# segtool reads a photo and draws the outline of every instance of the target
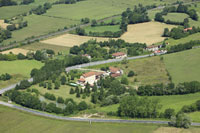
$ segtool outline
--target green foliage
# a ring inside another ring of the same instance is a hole
[[[62,97],[58,97],[57,100],[58,103],[64,103],[64,99]]]
[[[135,118],[154,118],[158,117],[159,114],[158,111],[160,109],[160,105],[158,101],[157,100],[153,100],[146,98],[140,98],[136,96],[127,96],[121,99],[123,100],[120,101],[120,105],[118,109],[118,114],[119,116]]]
[[[175,110],[170,108],[169,108],[165,110],[164,115],[165,118],[170,119],[171,117],[175,115]]]
[[[19,84],[18,86],[17,84],[15,88],[16,90],[23,89],[21,90],[29,88],[31,85],[29,81],[27,80],[22,80]]]
[[[0,0],[0,7],[5,6],[10,6],[17,5],[17,2],[10,0]]]
[[[0,43],[4,42],[3,41],[12,37],[12,33],[8,30],[3,30],[5,29],[0,28]]]
[[[0,76],[0,80],[7,81],[5,80],[10,80],[12,77],[10,74],[6,73],[1,75]]]
[[[73,88],[70,89],[70,94],[74,94],[75,92]]]
[[[133,77],[135,74],[133,70],[131,70],[130,72],[129,70],[128,77]]]
[[[44,95],[45,99],[46,98],[50,100],[51,100],[55,101],[56,99],[55,95],[54,94],[46,93]]]
[[[182,113],[178,113],[176,116],[172,117],[170,123],[169,121],[169,126],[172,126],[180,128],[189,128],[191,124],[191,121],[189,117],[187,116],[185,115],[187,114]]]
[[[128,78],[124,76],[121,78],[121,83],[127,85],[129,84]]]
[[[78,105],[78,109],[79,111],[86,110],[88,107],[87,103],[84,101],[80,102]]]
[[[55,82],[55,89],[59,89],[60,87],[60,83],[59,79],[56,79]]]

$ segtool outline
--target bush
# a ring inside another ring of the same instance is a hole
[[[58,103],[64,103],[64,99],[62,97],[58,97],[57,100]]]
[[[134,71],[130,70],[132,71],[129,71],[128,76],[129,77],[133,77],[135,75]]]
[[[86,110],[88,107],[87,103],[84,101],[80,102],[78,105],[78,109],[79,111]]]
[[[54,94],[46,93],[45,93],[44,97],[50,100],[51,100],[55,101],[56,99],[55,95]]]
[[[170,109],[166,109],[164,113],[164,117],[168,119],[169,119],[173,116],[175,115],[175,110],[173,109],[168,108]]]

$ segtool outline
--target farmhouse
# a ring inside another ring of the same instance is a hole
[[[128,57],[126,56],[128,55],[122,52],[116,52],[118,53],[114,53],[113,52],[112,57],[117,59],[122,58]]]
[[[122,70],[119,68],[113,67],[109,67],[110,75],[112,77],[118,77],[122,75],[123,74],[123,70]]]
[[[158,51],[160,47],[161,49],[162,47],[162,45],[150,45],[152,46],[148,46],[146,49],[146,50],[151,51]]]
[[[91,56],[89,54],[85,54],[81,56],[86,57],[89,59],[91,59]]]
[[[101,78],[99,77],[103,77],[105,74],[105,72],[88,72],[84,74],[83,74],[77,82],[77,84],[79,84],[83,86],[87,83],[89,83],[91,86],[95,84],[93,83],[95,83]]]
[[[192,27],[188,28],[185,28],[184,31],[185,32],[189,31],[193,29]]]

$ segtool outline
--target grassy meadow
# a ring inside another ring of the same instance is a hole
[[[14,83],[16,83],[22,80],[22,79],[26,79],[30,77],[30,73],[33,68],[38,68],[42,67],[43,64],[41,62],[33,60],[18,60],[14,61],[0,61],[0,74],[3,74],[8,73],[12,75],[14,77],[11,80],[7,81],[0,81],[0,88],[1,88],[5,87]]]
[[[85,32],[88,34],[90,32],[100,32],[101,33],[107,31],[115,32],[120,31],[120,26],[119,25],[115,25],[113,26],[102,26],[92,27],[90,26],[85,28]]]
[[[183,22],[185,18],[188,18],[190,16],[184,13],[169,13],[165,16],[164,17],[164,18],[166,21],[169,20],[177,22]]]
[[[164,62],[167,69],[172,77],[172,81],[177,84],[178,83],[183,82],[196,81],[200,81],[200,57],[200,49],[191,49],[193,50],[189,50],[181,52],[171,54],[167,55],[164,56]]]
[[[68,132],[73,133],[85,132],[90,133],[122,133],[120,132],[127,133],[159,133],[162,131],[166,131],[166,133],[168,133],[168,131],[172,131],[178,133],[186,132],[189,133],[196,133],[200,131],[199,127],[192,127],[189,129],[180,129],[168,127],[166,125],[152,124],[147,124],[125,123],[92,123],[90,126],[89,122],[77,122],[67,121],[55,120],[39,116],[31,115],[31,114],[20,111],[6,107],[0,105],[0,118],[1,116],[0,122],[1,126],[0,127],[0,132],[8,133],[12,132],[13,133],[19,133],[17,132],[24,133],[30,132],[35,133],[41,132],[56,133],[54,132],[64,133]]]

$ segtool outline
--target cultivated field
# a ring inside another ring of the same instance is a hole
[[[101,33],[107,31],[115,32],[120,31],[120,26],[119,25],[115,25],[113,26],[102,26],[92,27],[90,26],[85,28],[85,32],[87,33],[92,32],[100,32]]]
[[[148,23],[144,23],[131,25],[128,26],[128,31],[125,33],[119,38],[114,38],[117,39],[122,39],[128,42],[133,43],[137,42],[151,44],[159,42],[164,40],[166,38],[162,37],[161,37],[163,33],[164,29],[168,27],[170,29],[175,26],[160,23],[158,22],[146,22]],[[63,35],[53,38],[42,41],[40,42],[45,43],[55,45],[71,47],[75,45],[79,45],[92,39],[96,39],[98,41],[104,41],[109,40],[109,38],[95,37],[82,36],[69,34],[64,34],[66,35]],[[97,31],[97,30],[100,31],[107,30],[102,26],[103,29],[99,29],[99,27],[96,27],[96,29],[93,29],[93,27],[89,27],[89,30],[88,29],[86,30],[87,32],[90,30]],[[116,26],[115,29],[116,31]]]
[[[83,43],[88,41],[89,40],[93,39],[94,40],[96,39],[98,41],[106,41],[110,39],[108,38],[94,37],[82,36],[70,34],[64,34],[66,35],[61,35],[61,36],[46,40],[40,42],[43,43],[55,45],[68,47],[72,47],[76,45],[79,45]]]
[[[71,49],[69,47],[61,46],[52,45],[38,42],[37,42],[30,44],[22,46],[23,47],[19,47],[22,49],[34,51],[45,49],[50,49],[55,51],[55,53],[61,52],[68,53],[69,53],[69,49]]]
[[[43,64],[41,62],[33,60],[19,60],[15,61],[0,61],[0,75],[3,74],[8,73],[12,75],[14,77],[11,80],[7,81],[0,81],[0,89],[7,86],[20,81],[25,78],[26,78],[26,79],[30,77],[30,73],[33,68],[38,68],[42,67]]]
[[[21,53],[25,55],[31,50],[27,50],[20,48],[15,48],[13,49],[12,49],[1,52],[0,53],[5,54],[9,54],[11,51],[12,53],[17,55],[17,54]]]
[[[137,42],[146,43],[150,45],[151,44],[163,41],[166,38],[162,37],[162,35],[165,27],[170,29],[176,26],[170,25],[169,25],[157,22],[146,22],[148,23],[144,23],[131,25],[128,26],[128,31],[121,36],[120,38],[128,42],[132,43]]]
[[[178,83],[183,82],[196,81],[200,81],[200,57],[200,49],[191,49],[193,50],[189,50],[181,52],[171,54],[167,55],[164,56],[164,61],[167,69],[172,77],[172,81],[177,84]]]
[[[70,132],[71,133],[78,133],[82,132],[87,133],[122,133],[120,132],[127,133],[156,133],[161,130],[163,131],[164,130],[175,131],[174,128],[163,127],[166,129],[160,129],[161,125],[144,124],[128,123],[92,123],[91,125],[87,122],[81,122],[63,121],[50,119],[43,117],[33,115],[16,110],[0,105],[0,118],[1,116],[0,122],[1,126],[0,127],[0,131],[4,133],[19,133],[17,132],[24,133],[30,132],[34,133],[43,132],[53,133],[57,132],[62,133]],[[199,132],[200,129],[197,127],[191,127],[190,129],[184,130],[180,130],[189,133],[195,133]],[[179,132],[180,129],[175,130]]]

